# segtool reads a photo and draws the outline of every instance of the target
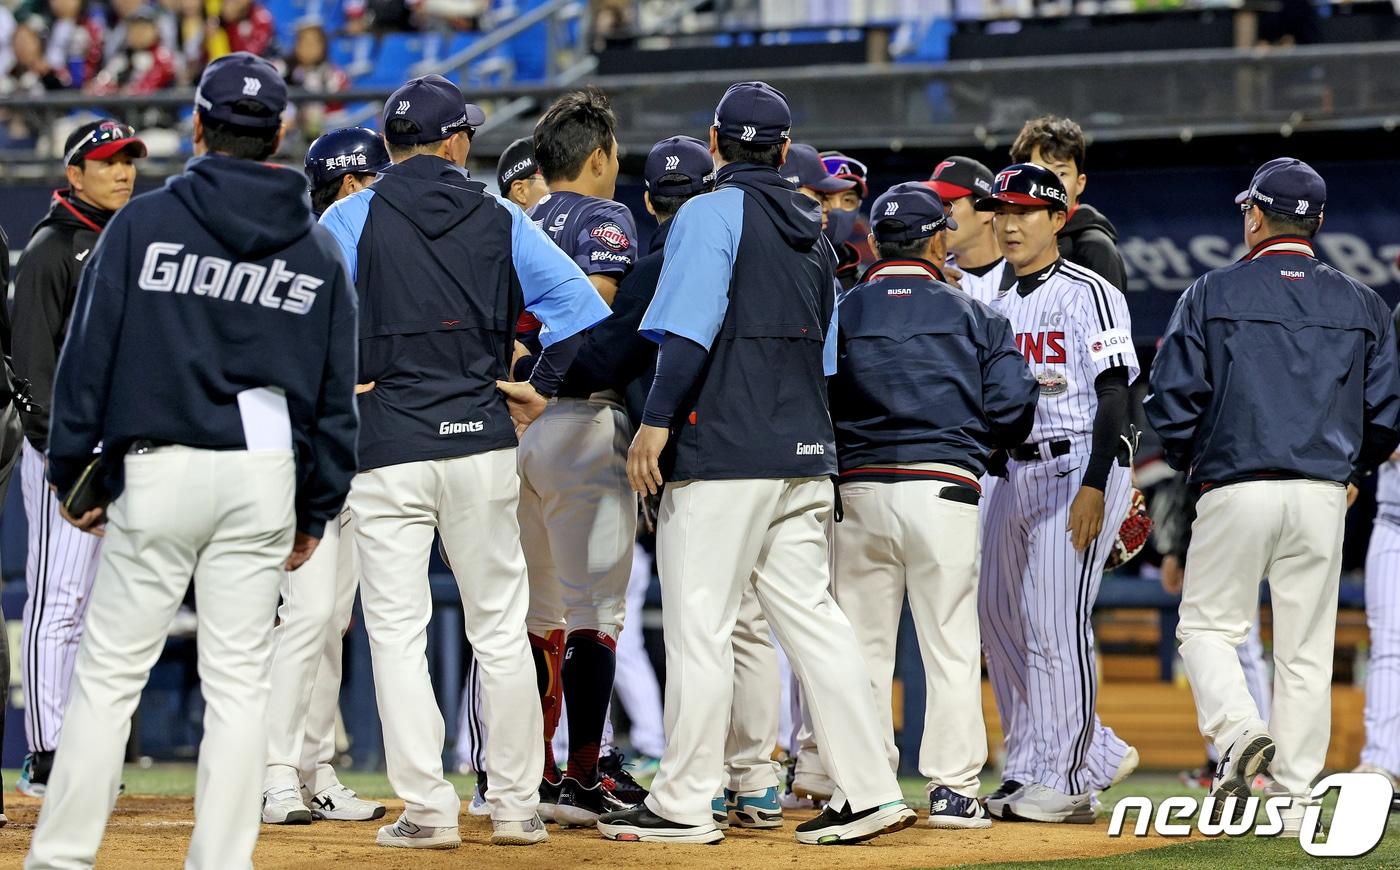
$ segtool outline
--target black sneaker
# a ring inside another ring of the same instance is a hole
[[[566,776],[561,782],[559,794],[554,812],[555,821],[562,826],[593,827],[602,814],[628,808],[605,790],[600,782],[586,787],[576,780]]]
[[[53,765],[54,753],[50,751],[40,751],[27,754],[24,759],[17,785],[17,790],[22,794],[32,797],[42,798],[46,794],[47,784]]]
[[[992,817],[999,819],[1008,820],[1004,813],[1005,806],[1014,795],[1024,787],[1022,783],[1014,780],[1004,780],[995,791],[985,797],[984,804]]]
[[[796,830],[797,842],[807,845],[836,845],[856,843],[871,839],[885,833],[891,833],[910,827],[916,823],[918,815],[901,800],[897,800],[856,813],[851,812],[848,802],[839,812],[829,805],[816,817],[798,826]]]
[[[713,823],[701,825],[688,825],[668,820],[653,814],[644,804],[601,815],[597,820],[597,829],[606,839],[627,842],[654,842],[707,844],[720,843],[725,836]]]
[[[541,781],[539,792],[539,803],[537,812],[543,821],[550,822],[556,822],[555,813],[562,782],[552,782],[546,778]]]
[[[648,795],[647,789],[637,782],[625,765],[625,756],[621,751],[614,749],[599,758],[598,765],[600,783],[607,792],[622,805],[629,807],[642,803]]]

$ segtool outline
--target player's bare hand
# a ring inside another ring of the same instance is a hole
[[[308,561],[318,546],[320,539],[298,531],[295,536],[293,549],[284,566],[286,571],[295,571]]]
[[[947,283],[961,290],[960,279],[964,273],[951,263],[945,263],[942,270]]]
[[[533,385],[527,382],[518,383],[498,380],[495,385],[506,397],[509,410],[518,437],[522,434],[529,425],[537,419],[547,406],[547,399],[536,391]]]
[[[74,517],[60,504],[59,510],[63,519],[77,528],[98,537],[105,537],[105,528],[106,516],[104,508],[93,508],[79,517]]]
[[[1353,506],[1359,495],[1359,489],[1355,484],[1347,483],[1346,506],[1348,510]]]
[[[659,491],[664,482],[659,467],[659,459],[669,439],[669,430],[665,428],[642,424],[634,438],[628,454],[627,468],[628,478],[633,490],[645,496],[654,495]]]
[[[514,343],[512,357],[509,371],[514,373],[517,365],[522,358],[530,355],[529,349],[521,342],[517,340]]]
[[[355,387],[355,394],[359,395],[370,392],[375,388],[376,382],[372,381],[362,384],[357,384]]]
[[[1071,542],[1076,550],[1083,552],[1100,532],[1103,526],[1104,512],[1104,494],[1102,490],[1087,486],[1081,486],[1071,504],[1067,530],[1071,536]]]
[[[1184,585],[1184,568],[1179,557],[1169,555],[1163,557],[1160,568],[1161,572],[1160,580],[1163,591],[1172,595],[1180,595]]]

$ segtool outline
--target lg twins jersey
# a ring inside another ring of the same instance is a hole
[[[1392,459],[1381,464],[1377,471],[1377,481],[1376,498],[1378,503],[1389,508],[1388,514],[1395,515],[1400,515],[1400,460]]]
[[[958,281],[959,287],[970,297],[990,306],[1014,281],[1014,272],[1004,259],[1000,259],[980,273],[958,267],[962,274]],[[956,266],[956,259],[950,256],[948,260]]]
[[[1132,341],[1128,308],[1121,292],[1091,270],[1060,260],[1039,274],[1018,279],[1012,288],[989,304],[1010,320],[1017,346],[1041,386],[1034,427],[1028,443],[1090,437],[1097,406],[1094,379],[1107,369],[1125,365],[1130,383],[1139,375],[1139,365]]]

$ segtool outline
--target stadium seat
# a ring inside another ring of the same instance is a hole
[[[353,78],[361,76],[372,67],[374,60],[374,38],[367,34],[364,35],[333,38],[330,43],[330,60]]]
[[[382,36],[379,43],[377,55],[371,68],[355,80],[357,85],[368,86],[395,87],[409,78],[409,71],[422,59],[425,39],[421,34],[401,33],[389,33]]]
[[[896,62],[907,63],[940,63],[948,60],[950,39],[957,27],[950,19],[935,19],[927,23],[921,35],[916,36],[912,51],[898,57]]]

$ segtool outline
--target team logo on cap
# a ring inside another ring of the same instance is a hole
[[[1008,190],[1008,186],[1012,177],[1021,173],[1018,168],[1013,170],[1005,170],[999,173],[996,178],[997,187],[999,191],[1004,192]]]
[[[749,125],[744,125],[740,137],[742,141],[752,141],[756,136],[757,132],[756,127]]]
[[[678,169],[680,159],[678,155],[672,155],[667,157],[663,171],[668,172],[674,171]]]
[[[609,221],[595,227],[589,234],[607,247],[615,251],[625,251],[631,246],[627,235],[617,223]]]
[[[411,102],[407,100],[401,100],[398,104],[395,110],[395,115],[403,115],[407,113],[411,105]]]
[[[261,89],[262,83],[257,77],[244,77],[244,82],[242,91],[243,95],[248,96],[256,97]]]
[[[945,170],[956,165],[955,161],[943,161],[934,169],[933,178],[938,179]]]
[[[899,208],[899,203],[896,201],[891,201],[886,204],[886,208],[884,214],[887,217],[896,214]]]

